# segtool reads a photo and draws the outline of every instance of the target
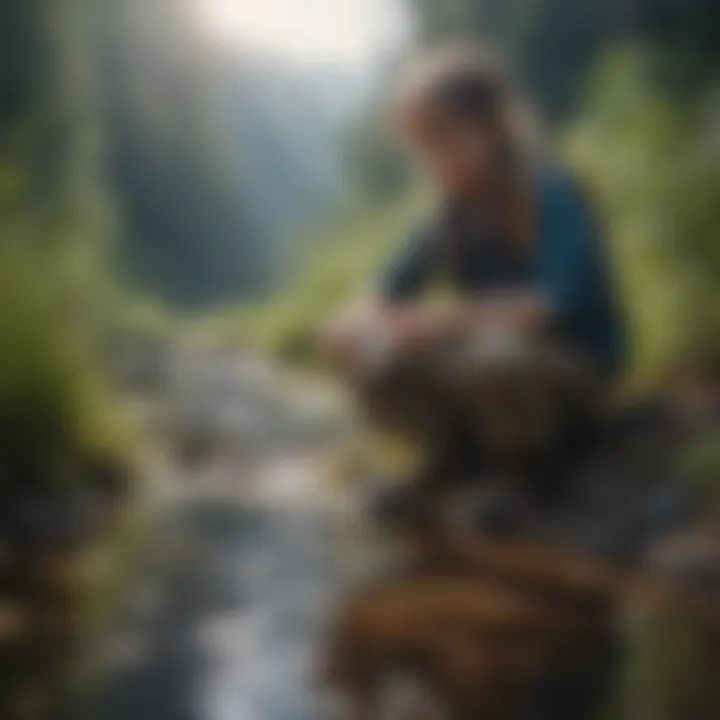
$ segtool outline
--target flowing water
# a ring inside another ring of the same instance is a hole
[[[91,720],[300,720],[316,717],[311,688],[312,665],[326,607],[341,581],[332,536],[319,500],[317,454],[307,449],[293,453],[282,432],[267,444],[264,456],[249,469],[225,458],[176,484],[184,488],[152,536],[143,571],[129,594],[127,606],[107,645],[113,670],[91,714]],[[273,437],[265,426],[265,437]]]
[[[155,540],[162,546],[159,559],[135,591],[113,641],[118,659],[94,716],[101,720],[297,720],[314,717],[313,696],[309,688],[314,650],[322,624],[323,610],[338,580],[328,529],[321,512],[312,506],[283,502],[251,503],[216,497],[186,501],[174,510]]]

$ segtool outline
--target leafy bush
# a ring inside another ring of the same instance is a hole
[[[646,54],[630,50],[614,52],[605,59],[589,88],[591,100],[584,115],[568,135],[566,146],[572,161],[592,179],[609,221],[613,255],[631,320],[638,366],[644,370],[658,369],[681,353],[706,357],[720,352],[720,316],[716,281],[720,274],[720,256],[715,239],[718,229],[717,207],[720,202],[720,149],[712,123],[718,112],[717,94],[711,89],[692,101],[682,101],[652,81],[654,63]]]
[[[93,331],[98,300],[82,283],[71,255],[46,247],[41,249],[7,236],[0,255],[0,475],[12,486],[32,485],[38,489],[66,490],[77,485],[88,463],[103,455],[120,453],[120,428],[115,425],[109,391],[98,370]]]

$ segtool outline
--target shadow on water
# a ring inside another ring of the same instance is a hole
[[[321,517],[312,509],[267,507],[243,508],[234,502],[194,501],[177,510],[156,539],[159,557],[123,618],[117,635],[118,655],[125,658],[118,662],[92,716],[92,720],[299,720],[315,716],[307,683],[312,649],[324,603],[336,577]]]

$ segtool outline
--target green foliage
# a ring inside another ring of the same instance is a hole
[[[717,72],[720,56],[712,33],[718,22],[718,4],[710,0],[555,0],[414,0],[424,41],[429,43],[461,37],[486,40],[498,44],[509,58],[522,83],[539,104],[545,115],[553,119],[565,119],[576,110],[587,76],[599,58],[613,45],[625,42],[648,45],[654,50],[658,78],[678,92],[687,86],[694,88]]]
[[[0,106],[13,109],[0,117],[1,150],[0,155],[0,409],[0,475],[3,479],[2,491],[15,487],[68,489],[81,483],[87,464],[106,453],[115,457],[121,452],[119,428],[114,426],[112,401],[99,373],[95,347],[111,295],[101,259],[112,231],[111,214],[99,178],[90,76],[77,72],[79,58],[87,60],[87,37],[78,32],[77,20],[89,9],[83,0],[66,0],[53,6],[31,3],[2,11],[3,32],[14,37],[11,49],[27,90],[20,94],[14,83],[0,79]]]
[[[0,465],[5,476],[11,475],[13,481],[39,482],[45,486],[66,487],[78,482],[82,463],[92,452],[109,449],[106,444],[115,442],[109,423],[108,397],[93,362],[86,334],[75,322],[79,318],[70,312],[77,296],[76,287],[71,283],[72,273],[60,271],[56,262],[48,268],[48,259],[25,249],[6,246],[2,252],[2,269],[0,273],[0,336],[3,340],[0,356]]]
[[[426,202],[426,193],[415,187],[394,203],[369,207],[364,204],[341,215],[323,231],[309,251],[307,258],[288,290],[273,303],[243,309],[234,319],[241,337],[265,350],[292,362],[309,362],[317,360],[316,332],[324,320],[347,302],[375,277],[384,260],[412,225],[413,219],[420,215]]]
[[[711,120],[717,111],[716,95],[710,88],[693,102],[678,103],[673,93],[652,83],[652,59],[645,54],[629,51],[613,53],[602,65],[592,86],[591,103],[567,137],[568,156],[593,180],[609,220],[615,260],[629,309],[641,367],[659,367],[681,351],[694,356],[715,356],[720,350],[717,279],[720,275],[720,265],[714,237],[718,228],[717,208],[720,197],[720,171],[716,137]]]

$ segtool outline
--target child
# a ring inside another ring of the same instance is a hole
[[[598,228],[580,189],[563,169],[541,160],[522,128],[513,91],[502,70],[477,47],[450,47],[434,52],[413,67],[398,88],[394,115],[401,139],[426,168],[441,200],[432,220],[412,236],[377,282],[369,301],[332,322],[324,337],[327,350],[338,366],[357,383],[375,416],[407,429],[426,450],[426,474],[445,484],[450,477],[503,466],[506,471],[510,458],[536,458],[537,445],[566,443],[566,428],[577,427],[576,416],[557,434],[558,406],[566,418],[590,398],[588,387],[613,377],[623,365],[623,337],[608,284]],[[453,289],[454,300],[441,306],[422,302],[423,295],[437,279]],[[498,368],[505,381],[494,381]]]

